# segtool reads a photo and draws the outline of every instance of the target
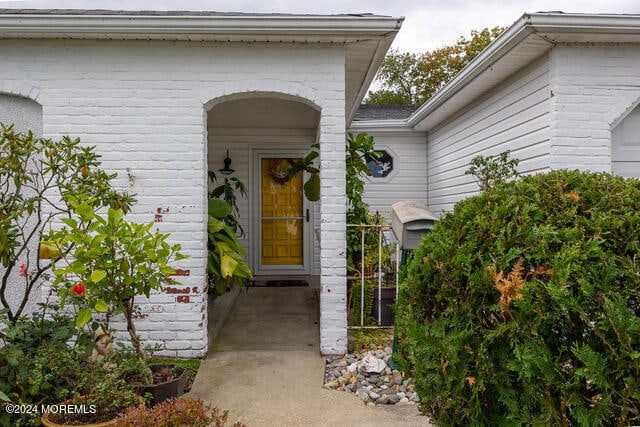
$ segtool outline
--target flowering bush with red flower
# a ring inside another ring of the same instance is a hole
[[[21,277],[27,277],[27,268],[26,264],[22,263],[20,266],[20,273],[19,273]]]
[[[81,282],[80,282],[75,285],[71,289],[73,293],[80,297],[84,297],[86,294],[86,290],[84,286]]]
[[[170,277],[175,271],[168,263],[186,258],[180,251],[180,244],[171,245],[166,241],[170,235],[151,230],[154,224],[139,224],[125,220],[123,210],[110,208],[105,218],[97,214],[90,204],[82,202],[72,202],[75,217],[62,219],[65,225],[61,230],[51,233],[47,238],[59,247],[63,255],[55,264],[53,270],[55,276],[53,284],[63,304],[70,302],[76,307],[76,325],[81,328],[91,322],[109,331],[109,322],[113,315],[124,314],[132,343],[140,357],[144,358],[133,320],[137,309],[134,299],[140,295],[150,296],[151,292],[162,290],[165,283],[173,281]]]
[[[95,208],[118,205],[127,211],[134,200],[129,196],[115,191],[110,182],[117,174],[108,174],[100,168],[100,160],[93,147],[82,146],[79,139],[66,137],[56,140],[35,137],[32,132],[17,132],[12,125],[0,125],[0,284],[0,308],[11,323],[15,324],[27,309],[31,294],[48,275],[53,261],[60,255],[59,249],[50,242],[44,241],[40,238],[49,229],[52,222],[71,215],[70,199],[82,199]],[[15,299],[10,296],[20,296]]]

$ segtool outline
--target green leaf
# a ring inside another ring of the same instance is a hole
[[[78,262],[74,262],[70,267],[70,271],[78,275],[84,275],[86,271],[86,265],[82,264]]]
[[[108,223],[113,225],[117,225],[122,221],[124,214],[124,213],[121,209],[115,210],[117,209],[110,208],[108,211]]]
[[[76,318],[76,326],[80,328],[87,324],[91,319],[92,315],[91,314],[91,310],[87,308],[83,308],[78,311]]]
[[[303,162],[309,164],[319,157],[319,153],[316,151],[312,151],[304,158]]]
[[[215,233],[221,230],[225,227],[225,224],[221,221],[210,215],[208,217],[208,232],[211,233]]]
[[[95,303],[94,308],[96,311],[97,312],[104,312],[108,311],[108,307],[107,303],[103,300],[99,300]]]
[[[174,274],[175,272],[175,270],[169,266],[163,265],[161,267],[160,265],[160,270],[163,274],[168,276]]]
[[[95,216],[95,214],[94,210],[89,204],[85,203],[80,203],[82,204],[77,205],[75,209],[76,214],[78,215],[83,222],[88,222],[92,220]]]
[[[305,183],[303,187],[305,195],[309,201],[315,202],[320,200],[320,180],[319,173],[312,173],[309,178]]]
[[[61,221],[73,229],[77,228],[78,224],[76,220],[72,218],[62,218]]]
[[[215,234],[216,241],[215,245],[218,246],[223,243],[229,246],[224,250],[237,252],[238,254],[245,255],[246,253],[244,249],[238,241],[232,231],[228,227]]]
[[[230,256],[224,253],[221,257],[221,273],[223,277],[232,277],[237,266],[238,262]]]
[[[106,277],[107,273],[103,270],[93,270],[90,276],[92,282],[97,283]]]
[[[220,219],[224,218],[230,214],[232,210],[232,206],[222,200],[210,199],[208,202],[208,214],[216,218]]]
[[[0,391],[0,401],[9,402],[11,402],[11,400],[4,392]]]

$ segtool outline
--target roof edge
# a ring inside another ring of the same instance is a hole
[[[332,41],[336,38],[348,41],[355,37],[385,37],[391,32],[397,32],[403,18],[372,15],[293,15],[235,14],[214,15],[186,14],[182,15],[170,14],[104,14],[96,13],[92,14],[48,13],[13,13],[9,10],[3,10],[0,14],[0,37],[77,38],[130,38],[137,35],[147,39],[155,35],[164,39],[181,38],[188,36],[208,36],[207,39],[232,40],[236,37],[249,36],[278,36],[282,42],[302,36],[311,36],[313,41]]]
[[[595,32],[609,32],[618,34],[623,33],[640,33],[639,23],[640,15],[632,14],[597,14],[575,13],[548,13],[541,12],[526,14],[522,17],[527,19],[529,25],[534,28],[539,33],[543,33],[551,31],[556,31],[569,33],[574,32],[582,32],[586,31]]]
[[[452,97],[489,69],[511,50],[533,35],[539,36],[538,40],[544,40],[550,49],[555,45],[551,33],[578,34],[587,32],[594,33],[619,35],[624,34],[640,34],[640,15],[588,14],[577,14],[557,12],[539,12],[524,14],[449,82],[407,119],[409,125],[413,127],[418,126],[446,103]],[[456,110],[452,109],[451,114]]]
[[[349,128],[353,129],[362,130],[366,129],[387,130],[406,130],[413,131],[412,127],[408,123],[406,119],[383,119],[379,120],[373,120],[351,121]]]
[[[407,121],[410,126],[416,126],[430,114],[442,105],[454,94],[461,90],[472,80],[478,76],[519,43],[533,33],[533,30],[528,22],[529,15],[525,14],[497,38],[482,52],[464,68],[450,81],[409,117]]]
[[[352,123],[357,111],[369,88],[373,82],[380,66],[392,44],[402,24],[404,17],[402,17],[397,19],[395,30],[388,32],[386,36],[380,39],[375,50],[374,54],[369,63],[367,71],[360,85],[355,101],[347,111],[346,122],[348,124]]]

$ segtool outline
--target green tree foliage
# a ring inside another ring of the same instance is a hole
[[[460,37],[455,44],[424,53],[411,53],[392,50],[385,58],[378,72],[377,79],[383,85],[381,90],[370,92],[365,100],[365,104],[380,104],[384,105],[403,104],[419,105],[424,103],[448,82],[505,30],[502,26],[480,30],[472,30],[470,38]]]
[[[51,231],[47,237],[59,248],[62,256],[53,266],[54,279],[52,284],[62,303],[71,303],[76,309],[76,325],[81,328],[92,320],[105,331],[109,331],[109,319],[116,314],[124,314],[132,343],[138,354],[144,360],[144,355],[134,322],[139,309],[135,304],[134,297],[143,295],[148,298],[152,291],[163,290],[166,282],[177,284],[171,277],[176,271],[169,264],[187,258],[180,252],[181,244],[170,245],[167,241],[169,235],[152,229],[155,223],[139,224],[127,220],[122,209],[109,208],[106,217],[98,214],[89,203],[71,201],[74,217],[61,219],[65,225],[58,231]]]
[[[368,104],[401,105],[411,105],[417,103],[418,93],[424,84],[424,78],[421,65],[423,54],[404,52],[394,49],[388,53],[378,71],[377,80],[381,82],[383,86],[381,90],[369,93],[364,103]]]
[[[52,260],[60,256],[60,252],[48,242],[42,241],[41,237],[57,219],[72,217],[71,200],[80,200],[94,208],[110,206],[128,210],[134,199],[125,193],[119,193],[111,186],[116,174],[108,174],[100,168],[101,162],[93,147],[82,146],[79,139],[64,137],[60,140],[37,138],[30,132],[24,133],[16,132],[12,126],[0,125],[0,300],[10,321],[15,322],[23,312],[33,289],[46,276],[52,265]],[[17,305],[9,305],[8,293],[17,291],[21,297]],[[10,280],[15,278],[23,287],[16,289],[10,286]]]
[[[495,156],[477,156],[472,159],[470,167],[464,174],[473,175],[480,188],[481,191],[486,191],[498,184],[509,180],[518,176],[517,167],[519,163],[519,159],[509,159],[510,153],[510,149]]]
[[[567,426],[632,425],[640,423],[640,180],[576,171],[555,171],[499,184],[486,192],[458,203],[454,212],[443,216],[413,255],[405,271],[396,323],[404,367],[414,375],[423,410],[439,425],[552,425]]]

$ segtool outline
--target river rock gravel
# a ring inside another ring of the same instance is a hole
[[[357,353],[349,353],[344,356],[330,357],[326,359],[324,388],[339,390],[354,393],[364,404],[413,405],[419,402],[419,397],[415,391],[415,387],[410,378],[405,377],[403,373],[389,367],[388,362],[392,354],[391,347],[377,348]]]

